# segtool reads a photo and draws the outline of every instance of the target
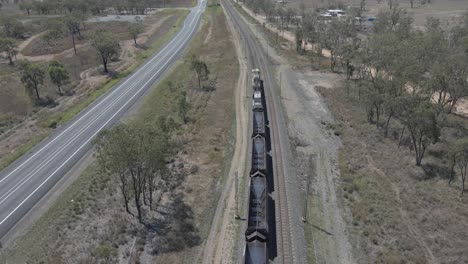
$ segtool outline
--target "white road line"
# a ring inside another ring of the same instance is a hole
[[[116,115],[120,113],[121,110],[127,106],[129,102],[145,88],[145,86],[149,84],[155,76],[159,74],[163,68],[167,66],[171,61],[186,44],[187,40],[191,37],[197,27],[193,27],[191,31],[188,35],[183,41],[181,45],[178,47],[176,51],[166,62],[139,90],[110,118],[83,144],[64,162],[32,192],[17,206],[15,207],[13,211],[8,214],[0,223],[1,225],[14,213],[33,195],[52,177],[70,160],[87,144],[113,119]],[[200,13],[200,6],[196,13]],[[197,24],[201,17],[197,17]],[[205,2],[203,0],[199,3]],[[191,23],[193,25],[193,19]]]

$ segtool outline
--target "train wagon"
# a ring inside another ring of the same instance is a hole
[[[267,168],[266,155],[267,157],[265,139],[264,137],[260,135],[256,135],[252,140],[252,150],[251,169],[251,173],[249,174],[253,175],[258,172],[264,174],[262,175],[266,175]]]
[[[258,135],[263,136],[265,136],[265,119],[264,112],[262,111],[255,111],[253,114],[253,126],[252,137],[254,137]]]
[[[244,263],[251,264],[264,264],[268,263],[268,247],[267,243],[268,237],[268,214],[267,210],[268,206],[267,171],[267,161],[266,142],[265,135],[266,131],[265,123],[266,121],[263,88],[263,82],[260,77],[260,71],[257,69],[252,69],[252,75],[253,103],[252,107],[253,119],[252,146],[252,154],[251,161],[249,203],[247,226],[245,233],[246,246],[245,248]]]
[[[255,91],[254,93],[253,106],[253,126],[252,137],[254,137],[257,135],[265,136],[265,119],[262,95],[260,91]]]
[[[253,103],[252,107],[253,111],[263,110],[263,104],[262,95],[260,91],[254,91],[253,96]]]
[[[260,176],[251,177],[250,187],[248,220],[247,225],[247,229],[245,233],[246,241],[251,242],[255,241],[266,242],[268,234],[267,209],[267,201],[268,197],[267,192],[267,182],[266,177],[258,175]]]
[[[263,85],[263,83],[260,77],[260,70],[258,69],[253,69],[252,72],[252,89],[255,91],[261,91],[261,89]]]
[[[257,240],[251,242],[247,242],[245,250],[245,254],[244,263],[247,264],[266,264],[268,259],[267,252],[267,245],[265,242],[261,242]]]

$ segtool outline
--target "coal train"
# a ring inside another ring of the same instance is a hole
[[[252,71],[252,86],[253,92],[252,115],[253,127],[251,139],[252,141],[252,151],[250,177],[249,208],[248,212],[247,227],[245,234],[246,244],[244,260],[244,264],[264,264],[268,262],[268,252],[267,248],[268,238],[268,201],[267,176],[269,175],[267,165],[267,155],[266,120],[266,107],[264,98],[263,82],[260,77],[260,72],[257,68]]]

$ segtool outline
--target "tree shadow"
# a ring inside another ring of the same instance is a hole
[[[309,225],[320,231],[328,235],[333,236],[333,233],[330,232],[316,225],[312,224]]]
[[[424,180],[425,179],[426,180],[438,177],[445,179],[449,179],[450,177],[450,172],[451,174],[450,168],[446,165],[430,163],[426,163],[421,166],[425,174]]]
[[[149,233],[147,236],[151,242],[150,246],[152,254],[158,254],[181,251],[187,248],[198,246],[202,242],[199,232],[195,225],[193,209],[183,201],[183,194],[180,193],[173,196],[172,199],[165,207],[162,214],[149,220],[145,224],[145,228]]]

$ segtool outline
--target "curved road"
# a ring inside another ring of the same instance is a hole
[[[92,146],[92,141],[100,131],[113,125],[164,73],[177,58],[197,31],[202,14],[206,6],[206,0],[199,0],[198,4],[193,8],[187,17],[182,28],[159,52],[149,59],[130,76],[119,83],[112,89],[89,106],[69,122],[58,129],[50,136],[0,173],[0,239],[55,185]]]

